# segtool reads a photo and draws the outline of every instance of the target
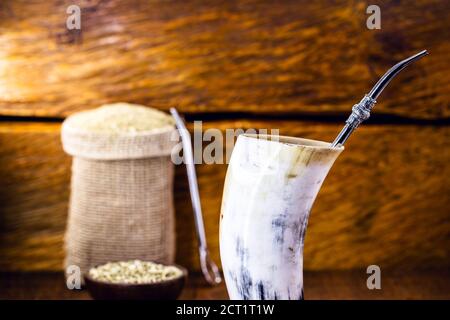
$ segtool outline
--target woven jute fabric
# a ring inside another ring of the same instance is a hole
[[[135,259],[155,261],[165,263],[173,263],[175,255],[175,227],[173,201],[173,166],[170,156],[171,149],[177,142],[169,137],[177,133],[173,127],[151,132],[120,135],[91,134],[64,124],[62,130],[62,139],[64,150],[73,156],[70,201],[68,220],[65,238],[66,257],[64,266],[76,265],[80,267],[82,272],[86,272],[92,267],[112,261]]]

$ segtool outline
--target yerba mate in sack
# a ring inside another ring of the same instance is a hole
[[[65,267],[76,265],[80,267],[82,272],[88,272],[89,268],[112,261],[141,259],[157,261],[163,263],[172,263],[175,255],[175,231],[173,201],[173,166],[170,156],[173,147],[177,142],[173,118],[164,113],[147,107],[122,103],[118,103],[75,114],[65,120],[62,127],[62,140],[64,151],[73,156],[69,215],[65,239],[66,258]]]

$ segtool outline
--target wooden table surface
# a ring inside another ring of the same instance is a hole
[[[367,276],[363,270],[349,271],[305,272],[305,299],[314,299],[450,299],[450,270],[397,271],[382,271],[381,284],[382,290],[368,290],[366,286]],[[67,290],[62,273],[0,273],[0,299],[90,299],[88,292],[84,290]],[[224,284],[214,287],[210,287],[204,284],[199,274],[192,274],[189,279],[188,284],[182,294],[181,299],[228,299]]]

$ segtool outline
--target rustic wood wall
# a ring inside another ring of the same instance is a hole
[[[372,118],[351,138],[324,185],[312,213],[305,245],[305,267],[312,270],[357,268],[373,264],[394,267],[450,266],[450,231],[449,130],[450,82],[448,1],[401,1],[381,2],[382,30],[368,30],[365,26],[367,2],[363,1],[242,1],[167,1],[163,0],[35,1],[4,0],[0,5],[0,270],[61,270],[64,252],[62,246],[69,192],[70,160],[62,151],[59,136],[60,122],[70,113],[114,101],[127,101],[155,106],[165,111],[175,104],[190,120],[204,119],[204,128],[279,128],[280,133],[330,141],[336,135],[351,107],[393,63],[426,47],[431,54],[401,74],[383,94]],[[218,261],[218,218],[226,165],[199,165],[198,174],[207,231],[213,257]],[[176,177],[176,200],[178,243],[177,262],[194,269],[198,268],[194,228],[184,168],[178,166]],[[82,31],[76,32],[65,29],[66,7],[77,2],[82,10]]]

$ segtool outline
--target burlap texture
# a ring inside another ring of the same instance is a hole
[[[173,202],[173,165],[170,158],[170,152],[176,141],[170,141],[169,136],[176,132],[174,128],[143,133],[128,134],[124,136],[108,136],[100,134],[90,134],[63,125],[62,134],[63,146],[66,152],[73,155],[70,206],[65,241],[66,257],[64,266],[75,265],[80,267],[82,272],[87,272],[91,267],[111,261],[136,259],[173,263],[175,255],[175,228]]]

